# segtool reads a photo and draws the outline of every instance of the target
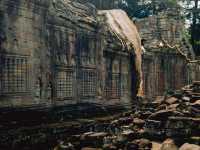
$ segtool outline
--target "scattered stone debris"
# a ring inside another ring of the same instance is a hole
[[[18,145],[32,142],[32,139],[37,140],[43,145],[43,149],[48,149],[54,147],[54,150],[127,150],[178,150],[179,147],[182,150],[199,150],[200,140],[200,108],[198,95],[200,95],[200,82],[194,82],[193,84],[185,87],[178,91],[172,92],[164,97],[160,97],[160,100],[150,103],[140,104],[139,109],[129,112],[103,118],[96,118],[88,120],[86,119],[80,119],[70,125],[71,124],[65,122],[49,126],[46,129],[45,127],[22,130],[19,132],[25,134],[24,130],[28,133],[28,138],[23,138],[23,135],[15,136],[16,140],[15,145]],[[12,134],[16,135],[17,129],[14,133],[12,130]],[[47,143],[52,143],[46,147],[45,147]],[[19,139],[24,139],[21,141],[16,141]],[[39,135],[38,133],[34,131],[39,131]],[[34,145],[38,143],[35,141]],[[53,130],[52,134],[49,133]],[[41,149],[37,147],[35,149]]]
[[[169,94],[150,104],[141,104],[140,109],[137,109],[136,111],[123,114],[117,118],[93,124],[92,131],[87,132],[83,133],[80,137],[79,149],[88,150],[97,150],[95,149],[104,150],[160,150],[178,150],[180,146],[180,150],[199,150],[200,139],[199,135],[200,127],[200,119],[199,115],[200,109],[200,90],[200,82],[194,82],[193,84],[185,87],[180,90],[172,92]],[[193,144],[185,143],[189,142]],[[78,147],[75,144],[74,147]]]

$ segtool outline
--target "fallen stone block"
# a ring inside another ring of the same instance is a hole
[[[177,112],[179,111],[167,110],[163,110],[156,112],[151,115],[150,115],[148,119],[153,120],[166,120],[168,117],[173,116],[183,116],[183,113]]]
[[[166,139],[162,144],[162,145],[160,150],[178,150],[178,147],[177,147],[172,139]]]
[[[167,109],[174,111],[177,111],[180,105],[181,104],[176,103],[174,104],[172,104],[167,107]]]
[[[200,146],[193,144],[186,143],[182,145],[179,150],[200,150]]]
[[[95,133],[97,132],[87,132],[89,133],[84,133],[81,138],[81,141],[82,145],[87,146],[102,146],[104,141],[104,137],[108,135],[107,133],[103,132]]]
[[[178,102],[178,98],[172,97],[171,97],[167,99],[166,98],[165,103],[166,103],[170,105]]]
[[[133,123],[140,126],[143,126],[145,122],[144,120],[138,118],[134,118]]]
[[[200,110],[200,100],[199,100],[195,101],[195,102],[190,104],[191,106],[195,108]]]

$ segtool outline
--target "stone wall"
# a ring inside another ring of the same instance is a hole
[[[173,46],[176,45],[180,46],[181,50],[189,57],[194,59],[195,55],[192,49],[192,47],[187,38],[185,34],[186,30],[184,25],[184,21],[181,17],[180,12],[177,10],[167,10],[169,11],[165,11],[158,13],[160,14],[150,16],[146,18],[136,20],[136,23],[142,39],[144,42],[144,46],[147,50],[149,49],[151,50],[159,48],[159,46],[162,46],[162,40],[164,40],[169,44]]]
[[[48,1],[26,1],[20,0],[16,1],[12,0],[5,0],[0,2],[1,28],[0,26],[1,32],[0,31],[1,39],[1,49],[0,53],[1,59],[1,93],[1,106],[16,105],[26,105],[30,104],[45,103],[49,101],[47,100],[40,102],[39,96],[44,97],[46,95],[40,91],[45,91],[47,84],[47,72],[49,72],[50,64],[48,56],[47,49],[45,41],[45,33],[46,29],[44,16],[48,15],[47,14],[47,9],[46,9],[49,5]]]
[[[92,4],[98,9],[103,10],[114,9],[115,7],[115,9],[119,7],[119,2],[120,4],[121,0],[76,0],[79,2],[84,3],[88,3],[88,2]]]
[[[148,98],[154,98],[158,96],[163,96],[166,92],[174,90],[177,90],[190,83],[189,74],[188,69],[187,62],[184,57],[177,53],[171,52],[165,52],[159,51],[157,52],[147,52],[143,57],[143,72],[144,90],[145,96]]]
[[[0,2],[0,59],[1,63],[0,78],[0,107],[21,107],[26,106],[30,107],[37,106],[61,106],[69,104],[75,104],[87,102],[94,103],[98,103],[104,105],[115,105],[120,104],[124,105],[130,102],[130,75],[130,58],[127,52],[121,52],[122,45],[116,37],[108,31],[105,31],[98,21],[97,16],[97,10],[91,5],[85,5],[72,1],[56,0],[58,1],[50,0],[43,1],[35,0],[28,1],[24,0],[4,0]]]
[[[200,64],[199,59],[198,57],[198,61],[191,62],[187,64],[188,68],[188,70],[190,82],[191,83],[194,81],[200,81],[200,75],[199,77],[200,73]]]
[[[192,59],[195,57],[191,46],[187,40],[184,34],[185,29],[183,25],[183,21],[180,17],[179,12],[173,9],[173,14],[171,13],[172,9],[171,11],[164,11],[156,15],[150,16],[146,18],[137,20],[136,23],[138,27],[142,40],[144,49],[143,60],[143,75],[145,96],[151,99],[157,96],[162,96],[168,91],[172,90],[179,89],[183,86],[191,83],[195,78],[192,79],[191,74],[195,74],[196,70],[189,71],[189,66],[185,56],[184,56],[175,48],[171,48],[165,45],[166,43],[163,42],[163,39],[168,44],[173,47],[173,46],[178,45],[180,50],[189,58]]]

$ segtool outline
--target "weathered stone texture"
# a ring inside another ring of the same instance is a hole
[[[176,44],[180,46],[182,51],[190,57],[194,57],[194,53],[192,49],[191,45],[185,36],[185,34],[186,30],[184,26],[184,22],[180,17],[180,12],[177,10],[173,10],[169,9],[168,11],[164,11],[159,13],[160,14],[150,16],[146,18],[136,20],[136,23],[140,32],[141,37],[144,41],[144,46],[146,49],[150,49],[152,50],[157,48],[163,44],[162,41],[163,40],[167,41],[169,45],[176,45]]]
[[[17,105],[33,103],[37,103],[37,101],[35,100],[31,102],[28,99],[34,95],[34,86],[29,86],[34,84],[39,76],[41,76],[39,68],[46,68],[43,74],[42,80],[46,80],[46,73],[49,67],[49,62],[47,58],[47,55],[45,39],[45,20],[43,16],[45,16],[47,12],[46,7],[48,7],[47,1],[42,3],[37,1],[0,1],[0,12],[2,17],[0,21],[1,23],[1,52],[0,57],[1,55],[1,94],[8,93],[1,97],[1,103],[6,106],[10,104],[9,97],[13,95],[16,99],[15,100],[11,99],[13,105]],[[28,79],[33,76],[32,80]],[[45,87],[46,83],[42,86]],[[19,92],[20,94],[16,94]],[[36,4],[39,3],[40,5]]]
[[[179,53],[169,52],[165,52],[160,51],[156,52],[146,52],[146,53],[143,57],[143,78],[144,84],[143,86],[146,97],[151,98],[158,96],[162,96],[165,92],[180,88],[189,83],[190,83],[189,78],[189,74],[187,66],[187,62],[184,57],[178,54]]]
[[[21,106],[42,106],[74,104],[81,102],[88,102],[106,104],[122,104],[130,101],[130,85],[128,84],[131,79],[130,74],[130,57],[127,51],[122,51],[122,44],[111,31],[106,30],[101,22],[97,17],[97,11],[92,4],[81,4],[73,1],[65,0],[48,0],[44,1],[32,0],[31,1],[21,0],[16,1],[12,0],[4,0],[0,2],[0,58],[1,63],[0,78],[0,107]],[[122,99],[122,101],[117,100]]]
[[[168,10],[170,11],[165,11],[160,13],[156,15],[150,16],[146,18],[137,20],[136,23],[138,27],[143,43],[144,50],[143,59],[143,74],[144,90],[146,97],[150,98],[150,99],[155,97],[160,96],[169,91],[181,88],[183,86],[191,83],[192,81],[197,80],[196,75],[198,72],[198,64],[194,63],[190,65],[188,62],[187,58],[193,59],[194,57],[194,53],[191,46],[184,36],[185,29],[183,25],[183,21],[179,18],[180,14],[177,10]],[[171,46],[179,45],[179,49],[180,49],[182,53],[181,53],[175,48],[171,48],[165,45],[166,43]],[[187,57],[182,55],[183,52],[187,56]],[[172,11],[175,13],[173,14],[170,12]]]
[[[119,7],[119,2],[120,4],[121,0],[77,0],[77,1],[85,4],[86,3],[90,3],[94,5],[96,5],[94,6],[98,9],[105,10],[110,9],[114,9],[115,7],[115,9]]]

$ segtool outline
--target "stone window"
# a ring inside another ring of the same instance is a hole
[[[105,86],[105,91],[106,97],[119,98],[121,94],[122,90],[121,92],[120,81],[120,74],[118,73],[107,73],[106,77]]]
[[[121,92],[120,81],[120,74],[118,73],[113,73],[112,76],[112,97],[120,97],[121,93],[120,95]]]
[[[71,71],[59,71],[56,75],[56,92],[57,98],[72,98],[74,96],[73,87],[74,72],[70,70]]]
[[[28,70],[27,57],[18,56],[4,55],[0,57],[1,72],[0,73],[0,93],[3,94],[11,94],[27,92],[28,90]]]
[[[83,70],[80,74],[80,95],[84,97],[95,97],[96,93],[96,78],[97,80],[96,72],[93,70]]]

